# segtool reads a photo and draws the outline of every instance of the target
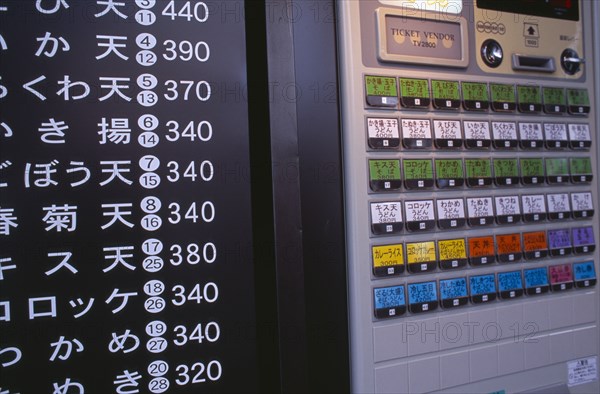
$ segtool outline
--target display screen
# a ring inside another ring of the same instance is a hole
[[[386,224],[397,223],[402,222],[401,202],[379,202],[377,203],[371,203],[371,215],[372,223],[377,224]]]
[[[548,230],[548,236],[549,244],[551,249],[558,249],[563,248],[572,247],[570,234],[569,230],[565,229],[561,229],[559,230]]]
[[[494,293],[496,292],[495,278],[493,274],[487,274],[489,275],[472,276],[469,278],[470,288],[471,295],[480,295]]]
[[[387,287],[383,288],[375,288],[374,293],[375,309],[382,309],[393,308],[406,305],[404,286],[400,284],[400,286]]]
[[[525,284],[526,288],[530,288],[542,286],[546,286],[549,284],[547,270],[544,268],[537,268],[535,269],[528,269],[524,270]]]
[[[543,159],[539,158],[528,159],[523,158],[520,161],[522,176],[528,177],[537,176],[544,176],[544,164]]]
[[[461,159],[440,159],[435,161],[437,178],[440,179],[463,178],[464,176],[463,168]]]
[[[508,254],[517,253],[521,252],[521,239],[519,233],[515,233],[511,234],[496,235],[496,241],[497,249],[499,254]]]
[[[549,267],[550,279],[551,284],[558,284],[562,283],[571,282],[573,279],[571,267],[569,264],[565,264],[561,265],[551,266]]]
[[[566,105],[566,99],[565,92],[563,88],[553,88],[543,87],[543,99],[545,104],[550,105]]]
[[[465,278],[456,278],[452,279],[442,280],[439,282],[440,290],[440,297],[442,300],[459,298],[468,296],[467,282]]]
[[[469,249],[469,256],[474,257],[489,256],[494,255],[494,251],[495,245],[493,236],[486,236],[484,237],[476,237],[468,239]]]
[[[515,103],[516,101],[514,85],[502,84],[490,84],[490,87],[492,99],[493,102],[498,102]]]
[[[587,227],[573,228],[572,232],[573,246],[581,246],[594,245],[595,241],[594,240],[593,227],[589,226]]]
[[[586,262],[573,264],[573,269],[576,282],[577,281],[592,279],[596,278],[594,263],[595,262],[591,261]]]
[[[487,178],[491,177],[491,160],[487,159],[466,159],[465,162],[467,174],[467,178]]]
[[[577,21],[579,20],[579,0],[522,0],[518,1],[502,0],[477,0],[477,8],[494,10],[504,12],[537,16],[559,19]]]
[[[434,99],[458,100],[460,99],[459,82],[455,81],[431,80],[433,95]]]
[[[496,177],[518,177],[518,163],[517,159],[494,159],[494,172]]]
[[[542,102],[541,91],[539,87],[535,86],[519,86],[518,84],[517,88],[518,100],[520,103],[535,104],[541,104]]]
[[[428,80],[424,79],[416,79],[400,78],[401,91],[402,97],[421,98],[429,98]]]
[[[522,278],[521,271],[513,271],[509,272],[498,273],[498,283],[499,291],[503,292],[505,291],[509,291],[523,288]]]
[[[396,78],[392,77],[372,76],[365,76],[365,80],[367,95],[372,96],[397,97],[397,85]]]
[[[589,106],[590,104],[589,97],[587,89],[567,89],[567,96],[569,105],[578,106]]]
[[[433,164],[431,160],[403,160],[404,173],[407,180],[412,180],[433,179]]]
[[[436,302],[438,298],[437,295],[436,282],[432,281],[433,282],[428,282],[409,284],[408,287],[408,292],[409,304],[419,304],[432,302]]]
[[[383,181],[388,180],[398,180],[401,178],[400,171],[400,160],[369,160],[370,180],[379,180]]]
[[[546,233],[543,231],[533,232],[523,233],[523,239],[524,247],[525,251],[532,251],[547,250],[547,242]]]
[[[463,99],[467,101],[488,101],[488,91],[487,84],[483,83],[469,82],[462,82],[462,89]]]

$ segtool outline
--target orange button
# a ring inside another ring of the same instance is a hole
[[[505,254],[520,253],[522,249],[521,244],[521,238],[519,233],[515,233],[513,234],[497,235],[496,238],[497,248],[498,254]]]
[[[524,233],[523,236],[524,249],[528,252],[533,251],[544,250],[548,249],[546,236],[546,232],[542,231],[534,232]]]
[[[477,237],[468,239],[469,251],[469,257],[494,256],[494,240],[492,236],[487,236],[485,237]]]

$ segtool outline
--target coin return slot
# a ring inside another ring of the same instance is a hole
[[[526,56],[527,55],[512,54],[512,66],[513,70],[546,72],[549,73],[555,72],[556,69],[554,59],[550,57]]]

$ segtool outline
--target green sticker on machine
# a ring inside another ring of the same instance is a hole
[[[464,177],[463,167],[461,159],[440,159],[436,160],[435,159],[436,175],[438,179],[459,179]]]
[[[490,88],[491,92],[492,100],[494,102],[515,103],[516,101],[514,85],[506,84],[490,84]]]
[[[565,93],[563,88],[553,88],[543,87],[543,99],[545,104],[550,105],[566,105],[566,98]]]
[[[374,181],[380,181],[397,180],[401,179],[400,166],[399,160],[369,160],[370,179]]]
[[[365,80],[367,95],[372,96],[380,96],[393,97],[397,96],[397,83],[395,77],[371,76],[365,76]]]
[[[574,106],[589,106],[590,104],[589,97],[587,89],[567,89],[567,93],[569,105]]]
[[[570,161],[571,175],[585,175],[592,174],[592,164],[590,158],[571,158]]]
[[[431,160],[403,160],[403,164],[405,177],[406,180],[418,180],[433,179],[433,165]]]
[[[462,89],[463,99],[467,101],[488,101],[488,93],[487,84],[483,83],[467,82],[462,82]]]
[[[518,85],[517,88],[518,100],[520,103],[537,104],[541,104],[542,102],[541,91],[539,87],[535,86],[522,86]]]
[[[418,98],[429,98],[428,81],[425,79],[416,79],[400,78],[401,94],[403,97]]]
[[[495,159],[493,163],[494,163],[494,172],[496,177],[518,177],[518,163],[517,159]]]
[[[487,159],[466,159],[465,163],[467,175],[468,178],[491,178],[491,160]]]
[[[523,177],[529,177],[544,176],[544,164],[543,159],[539,158],[524,158],[520,160],[521,172]]]
[[[459,85],[458,81],[432,80],[431,82],[433,94],[433,99],[454,100],[459,100],[460,98]]]
[[[545,158],[546,167],[546,171],[548,176],[554,176],[569,175],[569,166],[567,158]]]

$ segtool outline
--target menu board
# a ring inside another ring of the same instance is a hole
[[[57,1],[0,1],[1,42],[0,85],[1,122],[9,132],[0,138],[3,161],[0,206],[1,306],[0,310],[1,388],[2,393],[135,393],[245,392],[257,390],[256,345],[251,213],[248,108],[241,89],[247,85],[244,19],[223,17],[214,11],[223,7],[243,10],[243,1],[110,1],[63,0]]]

